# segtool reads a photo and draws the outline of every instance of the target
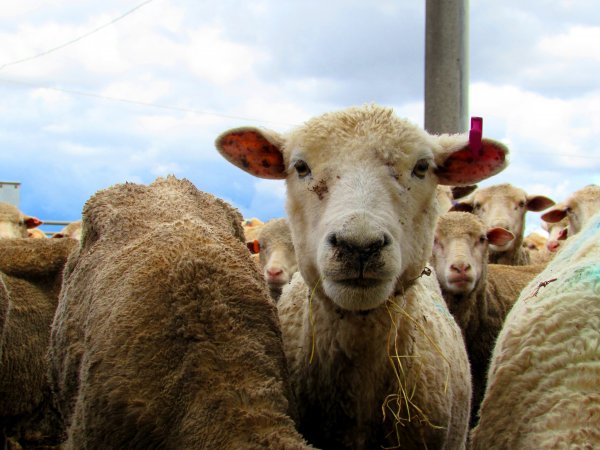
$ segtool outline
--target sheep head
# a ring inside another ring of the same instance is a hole
[[[310,288],[347,310],[369,310],[382,304],[394,293],[403,289],[420,276],[430,254],[437,212],[435,196],[436,185],[470,185],[495,174],[506,167],[507,149],[500,143],[484,138],[481,149],[473,153],[469,147],[467,136],[433,136],[405,120],[395,117],[391,109],[370,105],[326,114],[310,120],[285,136],[253,128],[244,128],[228,131],[217,137],[216,146],[225,158],[248,173],[262,178],[285,179],[287,187],[287,211],[301,274]]]

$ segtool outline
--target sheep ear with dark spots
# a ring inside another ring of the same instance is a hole
[[[541,217],[542,220],[549,223],[553,223],[558,222],[563,219],[567,215],[566,208],[560,207],[555,207],[543,214]]]
[[[527,210],[530,211],[537,212],[542,211],[554,205],[555,203],[554,201],[547,197],[539,195],[534,196],[528,196],[526,206],[527,204]]]
[[[461,147],[450,153],[435,171],[438,178],[438,183],[444,185],[467,185],[476,183],[495,175],[502,171],[507,165],[508,150],[502,143],[489,139],[483,139],[479,150],[472,151],[467,142]]]
[[[260,178],[271,179],[285,179],[286,175],[281,148],[282,141],[277,134],[270,132],[265,132],[256,128],[239,128],[224,132],[217,138],[215,143],[216,147],[223,157],[234,165],[251,174]]]

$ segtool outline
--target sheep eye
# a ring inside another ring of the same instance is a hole
[[[428,160],[424,159],[419,159],[421,160],[418,160],[412,171],[412,175],[417,177],[422,180],[425,176],[429,167],[429,163]]]
[[[311,174],[311,171],[309,167],[305,161],[301,160],[297,160],[294,164],[294,167],[297,172],[299,177],[303,178]]]
[[[482,244],[486,242],[487,238],[486,236],[482,235],[481,235],[479,239],[479,243]]]
[[[523,200],[519,202],[518,206],[521,208],[523,208],[525,205],[525,200],[524,202]]]
[[[473,207],[475,210],[479,210],[481,208],[481,204],[477,202],[476,202]]]

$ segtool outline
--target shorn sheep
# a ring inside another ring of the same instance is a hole
[[[600,214],[598,212],[577,235],[569,238],[543,272],[533,279],[523,291],[506,318],[505,323],[498,337],[491,360],[487,386],[480,412],[480,421],[472,433],[472,447],[477,450],[514,449],[600,449]]]
[[[148,186],[125,183],[98,192],[84,204],[81,247],[67,261],[59,305],[52,327],[50,354],[52,383],[67,427],[66,449],[307,449],[291,418],[285,359],[275,305],[268,296],[264,281],[244,244],[240,213],[220,199],[197,190],[189,181],[171,177],[158,179]]]
[[[62,240],[18,238],[14,239],[0,239],[0,371],[0,441],[4,438],[11,443],[8,448],[39,448],[59,444],[61,437],[58,417],[53,407],[46,375],[48,369],[46,358],[50,335],[50,328],[58,301],[62,278],[62,270],[69,254],[76,245],[76,241],[69,239]],[[0,448],[6,447],[0,442]]]
[[[256,238],[249,246],[252,252],[258,252],[260,265],[271,296],[276,301],[278,301],[283,287],[290,282],[294,273],[298,271],[298,266],[288,222],[285,218],[268,220],[261,228]]]
[[[600,186],[594,185],[589,185],[574,192],[563,202],[556,205],[546,212],[541,216],[542,220],[552,223],[558,222],[566,218],[569,221],[568,232],[570,236],[579,232],[590,218],[600,210]]]
[[[484,139],[482,145],[470,147],[465,136],[434,136],[398,117],[389,109],[369,104],[315,117],[287,135],[254,128],[239,128],[222,133],[215,143],[221,154],[232,163],[255,176],[272,179],[286,179],[287,195],[286,207],[300,270],[283,290],[278,307],[293,390],[298,402],[301,434],[316,447],[358,449],[397,446],[404,448],[464,448],[466,440],[471,392],[468,360],[460,330],[444,303],[436,281],[426,276],[437,216],[436,185],[471,185],[504,169],[507,149],[498,142]]]
[[[14,206],[8,203],[0,202],[0,239],[5,238],[28,238],[28,229],[32,229],[42,224],[40,220],[35,217],[23,214],[21,211]]]
[[[488,365],[495,341],[508,312],[518,297],[522,289],[543,269],[544,265],[528,266],[515,266],[488,264],[489,245],[501,246],[514,238],[513,234],[502,228],[488,229],[480,218],[472,214],[463,212],[448,212],[440,217],[437,224],[431,261],[439,281],[443,296],[452,314],[463,332],[470,362],[473,381],[473,396],[471,418],[471,425],[476,424],[477,412],[483,396]]]
[[[538,195],[529,195],[523,190],[506,183],[478,189],[468,198],[454,205],[452,210],[471,212],[480,217],[489,228],[501,227],[513,233],[515,239],[502,246],[490,246],[490,262],[499,264],[516,265],[526,265],[531,263],[528,252],[522,245],[524,237],[525,223],[525,216],[528,211],[538,212],[546,209],[554,205],[554,201],[544,196]]]

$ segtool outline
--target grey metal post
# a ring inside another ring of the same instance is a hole
[[[426,15],[425,76],[425,114],[424,121],[425,129],[433,134],[448,133],[457,133],[466,131],[468,126],[468,0],[426,0]]]

